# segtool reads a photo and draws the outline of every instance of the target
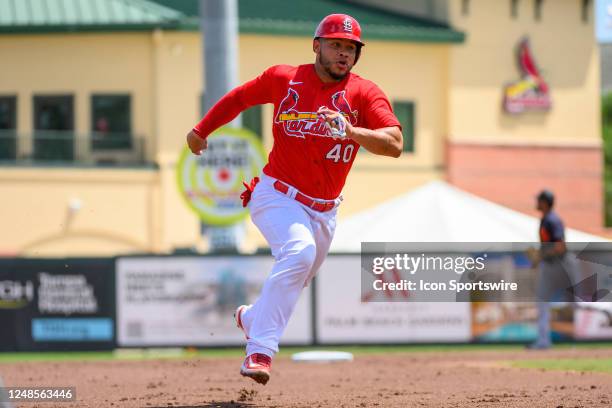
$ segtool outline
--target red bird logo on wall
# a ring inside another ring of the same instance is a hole
[[[521,70],[522,78],[518,81],[509,84],[505,87],[503,104],[506,112],[515,114],[530,110],[549,110],[552,104],[548,85],[542,76],[536,64],[530,47],[528,38],[523,38],[519,44],[517,52],[519,69]]]

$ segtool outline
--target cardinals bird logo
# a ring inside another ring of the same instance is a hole
[[[293,89],[289,87],[287,96],[280,102],[278,110],[278,113],[275,120],[275,123],[279,123],[284,120],[292,113],[298,114],[299,112],[294,109],[298,102],[299,98],[299,94]]]
[[[332,105],[336,111],[344,114],[344,115],[349,121],[354,126],[357,122],[357,110],[352,111],[349,103],[346,97],[346,91],[342,90],[332,95]]]
[[[286,95],[280,103],[277,109],[274,122],[282,126],[286,135],[294,137],[304,138],[308,135],[323,137],[331,137],[330,133],[324,121],[320,120],[317,112],[301,112],[296,108],[300,97],[298,92],[292,88],[289,88]],[[342,90],[332,95],[331,100],[331,104],[334,110],[343,114],[348,121],[354,126],[357,122],[357,118],[358,114],[357,110],[353,111],[346,97],[346,91]]]
[[[522,76],[521,80],[511,83],[505,87],[504,94],[504,107],[507,112],[515,114],[530,110],[549,110],[552,104],[548,85],[542,76],[536,64],[527,38],[523,38],[519,44],[517,53],[519,66]]]

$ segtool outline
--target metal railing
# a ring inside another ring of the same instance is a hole
[[[0,130],[0,164],[37,165],[49,164],[60,165],[123,166],[138,166],[150,164],[146,156],[146,142],[145,138],[126,133],[92,133],[84,135],[68,131],[35,131],[31,134],[22,134],[12,130]]]

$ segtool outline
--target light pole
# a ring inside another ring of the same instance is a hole
[[[238,85],[238,11],[237,0],[200,0],[199,5],[200,21],[203,49],[203,80],[205,92],[203,98],[203,111],[207,112],[222,96]],[[212,226],[201,223],[202,234],[208,232],[210,239],[210,248],[212,252],[237,250],[239,233],[243,227],[242,223],[226,227]],[[241,127],[241,117],[240,115],[228,125],[235,127]]]

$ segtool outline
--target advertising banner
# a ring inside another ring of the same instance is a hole
[[[521,342],[525,343],[535,341],[537,337],[537,308],[535,303],[523,302],[473,302],[472,307],[472,330],[474,342]],[[558,302],[550,304],[550,319],[551,337],[553,341],[568,341],[574,338],[574,304],[566,302]]]
[[[0,323],[3,328],[0,332],[0,349],[25,351],[30,350],[86,350],[112,349],[115,345],[114,315],[115,311],[114,286],[114,261],[109,259],[8,259],[0,261]]]
[[[316,278],[317,341],[324,344],[375,343],[453,342],[467,342],[471,340],[470,303],[418,302],[365,302],[362,296],[360,275],[361,259],[359,255],[339,255],[327,258]],[[389,293],[390,296],[403,296],[403,293]]]
[[[576,305],[574,316],[574,335],[577,340],[607,340],[612,339],[612,303],[604,302],[605,303],[593,302],[581,302]]]
[[[268,256],[249,256],[243,257],[221,256],[217,257],[146,257],[120,258],[117,262],[117,301],[118,345],[123,346],[223,346],[244,344],[244,334],[236,326],[233,316],[236,306],[254,303],[260,293],[263,282],[271,270],[273,259]],[[281,344],[309,344],[312,340],[311,291],[306,289],[299,300],[289,324],[281,340]]]

